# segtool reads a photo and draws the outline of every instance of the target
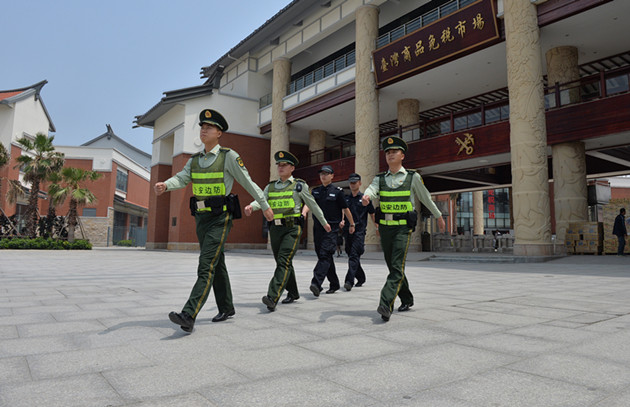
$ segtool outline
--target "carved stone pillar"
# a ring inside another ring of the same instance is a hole
[[[289,151],[289,126],[286,122],[286,113],[283,109],[283,99],[287,94],[287,88],[290,81],[291,69],[291,64],[288,58],[278,58],[273,63],[273,74],[272,107],[271,137],[270,148],[270,180],[277,179],[277,170],[273,156],[279,150]]]
[[[483,191],[473,191],[472,195],[473,201],[473,235],[484,235],[484,210],[483,195]]]
[[[323,130],[316,129],[309,131],[309,152],[320,151],[322,153],[311,154],[311,165],[316,164],[324,161],[324,154],[322,150],[326,147],[326,142],[327,132]],[[307,248],[314,248],[314,241],[313,228],[308,226],[307,231]],[[313,221],[312,212],[309,211],[308,215],[308,224],[313,226]],[[310,185],[311,188],[315,185]]]
[[[420,102],[416,99],[402,99],[397,101],[397,120],[398,126],[404,127],[418,123],[419,119],[419,114]],[[422,248],[421,243],[421,237],[423,229],[423,226],[420,220],[415,232],[411,235],[410,250],[416,250],[421,251]],[[420,201],[416,198],[415,199],[414,206],[419,213],[421,206]],[[403,138],[408,141],[410,140],[405,137],[403,132]]]
[[[376,6],[366,5],[358,8],[356,12],[356,42],[355,47],[356,51],[355,98],[355,140],[356,146],[355,171],[362,176],[363,181],[362,190],[365,190],[379,170],[379,116],[378,93],[373,72],[371,71],[372,63],[372,52],[375,48],[378,34],[378,18],[379,10]],[[381,246],[373,224],[369,221],[365,241],[367,250],[373,250]]]
[[[552,153],[554,188],[554,203],[556,227],[556,252],[565,253],[566,248],[564,244],[566,236],[566,230],[571,222],[588,220],[587,187],[585,153],[584,142],[571,142],[552,145]],[[578,48],[570,46],[563,46],[549,50],[546,54],[548,80],[549,86],[559,83],[566,83],[579,79]],[[562,104],[577,102],[580,96],[579,92],[580,88],[576,86],[563,91],[567,87],[561,87],[560,99]]]
[[[309,131],[309,152],[311,152],[311,165],[319,163],[324,161],[324,154],[323,150],[326,145],[326,141],[327,131],[317,129]],[[313,152],[319,152],[314,154]]]
[[[547,157],[546,151],[547,145],[541,51],[536,6],[529,1],[515,0],[504,0],[504,6],[508,84],[510,96],[510,134],[515,238],[514,255],[552,255],[550,211]]]

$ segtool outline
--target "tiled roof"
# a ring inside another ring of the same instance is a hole
[[[24,91],[12,91],[4,92],[0,91],[0,101],[11,97],[19,94],[23,92]]]

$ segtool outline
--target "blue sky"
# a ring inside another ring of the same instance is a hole
[[[46,79],[49,83],[42,89],[42,97],[56,128],[55,145],[79,145],[104,133],[109,123],[116,134],[138,148],[151,153],[152,130],[132,127],[135,116],[144,113],[160,100],[163,92],[202,84],[200,68],[214,62],[288,4],[291,0],[110,0],[104,1],[82,0],[0,0],[0,26],[3,32],[3,44],[0,53],[0,91],[25,87]]]

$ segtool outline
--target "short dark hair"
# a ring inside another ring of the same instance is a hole
[[[623,213],[627,212],[626,211],[625,208],[621,208],[620,210],[620,214]]]

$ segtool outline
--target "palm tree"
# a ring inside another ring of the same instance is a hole
[[[48,190],[49,195],[51,198],[51,205],[57,205],[62,204],[69,196],[70,200],[68,218],[68,241],[73,243],[74,239],[75,229],[78,222],[78,207],[96,201],[96,196],[88,189],[81,186],[84,182],[97,180],[102,175],[98,173],[99,172],[70,167],[66,167],[61,170],[60,182],[51,184]]]
[[[23,153],[15,160],[19,163],[15,168],[21,167],[24,174],[24,181],[30,184],[30,190],[28,204],[26,212],[26,222],[24,234],[34,237],[36,234],[36,228],[39,222],[38,207],[38,200],[40,189],[40,184],[48,178],[51,173],[58,172],[63,167],[64,159],[63,153],[56,152],[52,143],[55,136],[47,136],[42,133],[37,133],[34,139],[23,137],[16,141],[22,147]]]

